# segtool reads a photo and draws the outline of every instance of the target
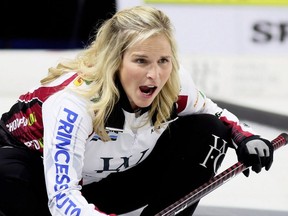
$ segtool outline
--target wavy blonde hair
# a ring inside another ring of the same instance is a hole
[[[114,106],[119,99],[119,92],[115,84],[115,78],[121,65],[124,52],[135,44],[143,41],[155,35],[160,34],[164,35],[170,43],[172,54],[172,72],[167,82],[152,103],[149,113],[149,121],[156,112],[156,121],[154,124],[155,129],[159,128],[163,122],[167,121],[171,115],[173,104],[177,101],[180,88],[180,83],[178,73],[179,65],[173,26],[168,16],[158,9],[148,6],[135,6],[135,7],[124,9],[117,12],[114,16],[103,23],[98,30],[95,36],[95,40],[85,49],[77,55],[75,59],[61,62],[55,68],[49,68],[48,76],[41,80],[42,84],[52,81],[64,73],[72,70],[77,71],[79,76],[88,81],[94,81],[89,92],[83,93],[87,97],[97,97],[97,100],[93,103],[91,108],[94,112],[93,126],[96,133],[100,136],[102,140],[110,140],[105,130],[105,122],[109,116]]]

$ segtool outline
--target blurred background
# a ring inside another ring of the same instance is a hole
[[[0,46],[1,49],[74,49],[81,48],[86,45],[88,40],[93,34],[100,21],[112,16],[116,10],[116,5],[115,0],[106,0],[101,3],[101,7],[98,1],[90,0],[40,0],[42,1],[32,0],[25,1],[17,0],[12,1],[2,1],[1,6],[0,23],[1,23]]]
[[[38,1],[34,0],[26,1],[15,0],[1,2],[0,25],[0,71],[1,75],[0,96],[0,113],[6,112],[20,94],[25,92],[38,83],[41,78],[45,76],[49,67],[54,66],[63,58],[72,58],[94,38],[95,31],[102,21],[112,16],[117,10],[135,5],[146,4],[154,6],[162,10],[169,15],[175,27],[176,38],[179,46],[179,52],[183,66],[191,73],[197,86],[219,105],[226,108],[234,113],[243,121],[247,123],[266,138],[272,139],[282,132],[287,132],[288,112],[288,0],[139,0],[106,0],[101,2],[93,0],[46,0]],[[251,173],[249,178],[238,176],[201,200],[199,215],[216,215],[215,211],[203,214],[204,210],[212,207],[241,209],[260,210],[268,212],[273,211],[275,216],[278,211],[288,215],[288,146],[275,152],[274,164],[269,171],[258,174]],[[234,152],[228,152],[221,169],[226,169],[236,161]],[[218,215],[232,215],[232,209],[229,213],[219,213]]]

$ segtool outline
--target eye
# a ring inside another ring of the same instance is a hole
[[[161,58],[159,61],[159,63],[163,64],[171,61],[167,58]]]
[[[147,62],[146,59],[142,58],[138,58],[134,61],[140,64],[143,64]]]

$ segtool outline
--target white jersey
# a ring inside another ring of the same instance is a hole
[[[43,153],[43,157],[50,212],[54,215],[78,215],[84,216],[103,215],[96,210],[94,204],[89,204],[81,194],[81,186],[98,181],[112,173],[124,171],[142,162],[152,151],[158,139],[169,124],[177,118],[172,119],[164,124],[159,130],[155,130],[151,122],[147,121],[148,115],[147,110],[141,114],[122,109],[122,120],[121,127],[110,126],[106,128],[111,140],[104,143],[93,130],[92,121],[92,115],[88,108],[91,101],[81,96],[72,89],[75,87],[84,89],[90,86],[73,72],[63,75],[47,85],[35,88],[19,98],[17,105],[2,117],[9,131],[20,141],[30,148]],[[181,90],[177,104],[177,112],[178,116],[201,113],[207,113],[219,116],[221,120],[230,125],[241,134],[249,135],[253,133],[250,128],[240,124],[236,116],[226,110],[219,107],[196,88],[190,75],[181,69],[180,73],[181,81]]]

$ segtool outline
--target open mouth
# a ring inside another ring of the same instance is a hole
[[[142,93],[146,95],[152,95],[156,89],[158,87],[154,86],[140,86],[139,88]]]

